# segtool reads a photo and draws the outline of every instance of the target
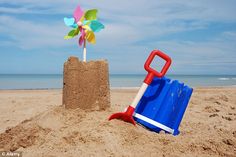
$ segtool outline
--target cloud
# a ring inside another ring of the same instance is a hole
[[[228,43],[222,39],[222,40],[203,42],[191,42],[169,41],[163,41],[152,43],[150,44],[155,45],[159,45],[160,49],[167,52],[171,56],[173,60],[172,69],[171,73],[180,73],[195,74],[199,73],[210,74],[235,74],[236,70],[231,67],[236,67],[236,60],[235,47],[232,42]]]
[[[32,11],[26,8],[16,8],[18,9],[14,8],[4,7],[0,7],[0,12],[3,13],[13,14],[22,13],[34,13]]]
[[[66,34],[66,31],[61,24],[62,23],[52,23],[54,24],[46,23],[38,23],[37,21],[31,20],[22,20],[9,16],[0,16],[0,32],[3,34],[8,35],[9,39],[8,43],[11,42],[13,47],[14,46],[24,49],[31,49],[43,47],[55,47],[62,44],[62,45],[66,45],[66,43],[63,39],[63,35],[62,33]]]
[[[98,8],[100,20],[105,24],[106,29],[96,34],[97,42],[96,46],[88,46],[88,49],[95,53],[93,55],[98,57],[97,52],[112,61],[111,70],[115,73],[121,73],[123,68],[128,73],[138,73],[143,72],[142,64],[150,51],[155,48],[161,49],[169,54],[173,57],[174,63],[172,70],[173,73],[189,72],[205,72],[204,68],[208,67],[211,73],[218,72],[217,68],[219,67],[230,74],[229,66],[235,66],[236,36],[235,30],[236,20],[235,12],[236,8],[236,2],[233,0],[224,1],[218,0],[207,0],[191,1],[183,0],[161,1],[151,0],[125,1],[115,0],[111,1],[103,0],[98,0],[93,2],[73,0],[69,2],[64,0],[51,1],[47,0],[20,0],[10,0],[1,0],[0,5],[0,37],[2,41],[0,47],[16,47],[25,50],[32,50],[43,49],[46,51],[57,49],[61,54],[65,51],[74,51],[77,46],[76,39],[71,41],[64,41],[63,36],[70,30],[63,25],[63,17],[71,15],[78,2],[84,8]],[[223,28],[216,31],[212,37],[209,33],[214,28],[215,23],[221,24]],[[202,31],[207,38],[202,37],[200,41],[196,41],[194,35],[198,35],[198,31]],[[191,38],[182,38],[177,34],[185,33],[191,32]],[[231,28],[223,27],[230,24]],[[164,39],[167,35],[169,39]],[[135,60],[129,61],[135,57]],[[235,74],[236,70],[232,70]]]
[[[234,41],[236,44],[236,31],[227,31],[222,33],[222,38],[232,41]]]

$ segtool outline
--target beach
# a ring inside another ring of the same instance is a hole
[[[152,132],[139,125],[133,126],[132,124],[117,120],[108,121],[108,117],[113,113],[124,110],[132,101],[137,92],[137,89],[111,89],[111,108],[100,111],[88,111],[79,109],[73,110],[66,110],[62,105],[62,89],[46,90],[0,90],[0,151],[21,151],[24,157],[47,157],[66,156],[70,157],[85,156],[118,156],[116,157],[146,156],[235,156],[236,152],[236,87],[199,87],[194,89],[191,99],[180,126],[180,133],[177,137],[170,134]]]

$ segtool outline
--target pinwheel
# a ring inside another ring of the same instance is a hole
[[[65,25],[69,27],[74,28],[63,38],[66,39],[70,39],[78,35],[80,35],[78,42],[79,46],[82,46],[82,44],[84,49],[83,52],[83,61],[86,62],[86,41],[88,41],[90,43],[95,44],[96,42],[96,40],[94,32],[98,32],[105,28],[103,24],[97,20],[97,14],[98,10],[96,9],[94,9],[88,10],[84,12],[79,5],[77,7],[74,12],[72,18],[69,18],[65,17],[64,20]]]

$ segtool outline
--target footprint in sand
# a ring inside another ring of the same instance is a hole
[[[225,95],[219,95],[221,96],[209,97],[205,98],[206,102],[207,101],[213,102],[219,105],[222,103],[220,101],[228,102],[229,100],[229,98]]]
[[[219,105],[223,104],[219,101],[218,100],[214,101],[215,104]]]
[[[226,120],[231,121],[233,120],[231,117],[227,116],[222,116],[222,118]]]
[[[206,106],[203,111],[210,113],[220,112],[220,110],[214,107],[210,106]]]
[[[232,133],[234,138],[235,137],[236,139],[236,131],[233,131]]]
[[[230,139],[224,139],[222,140],[223,142],[224,143],[227,145],[231,145],[230,146],[234,145],[234,141]]]
[[[223,95],[220,95],[219,99],[224,101],[227,102],[229,101],[229,98],[225,95],[221,94]]]
[[[75,131],[71,134],[71,135],[63,137],[63,141],[64,139],[67,144],[75,146],[76,145],[75,138],[79,136],[79,132]]]
[[[211,118],[212,117],[218,117],[219,115],[215,113],[216,114],[212,114],[208,116]]]

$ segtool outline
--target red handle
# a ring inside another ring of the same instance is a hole
[[[153,50],[146,61],[144,65],[145,70],[149,73],[148,74],[145,79],[144,82],[149,85],[150,85],[155,75],[156,76],[160,78],[164,76],[169,68],[171,64],[171,62],[172,62],[170,57],[159,50]],[[161,71],[162,72],[158,72],[150,67],[151,64],[153,60],[156,55],[160,57],[166,61],[166,62],[164,66]]]

